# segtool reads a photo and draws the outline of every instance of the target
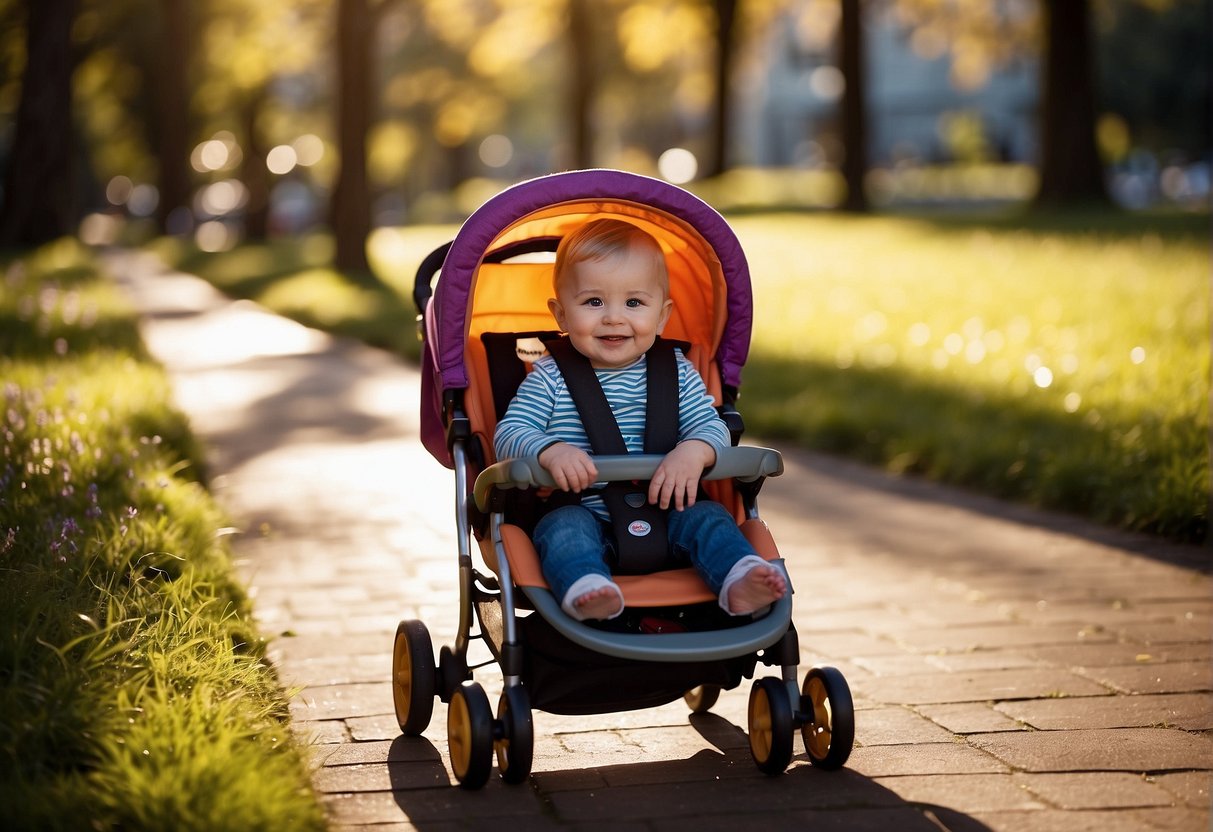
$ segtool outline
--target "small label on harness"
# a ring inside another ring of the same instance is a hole
[[[638,537],[642,537],[648,535],[652,529],[651,524],[643,520],[637,520],[629,523],[628,530],[631,535]]]
[[[517,357],[526,364],[530,364],[547,354],[547,348],[539,338],[530,337],[517,339],[515,348]]]

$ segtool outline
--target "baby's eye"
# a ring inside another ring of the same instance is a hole
[[[626,305],[630,308],[637,308],[643,306],[643,301],[637,298],[631,298],[626,301]]]
[[[585,300],[584,303],[589,306],[594,307],[599,307],[603,305],[602,299],[596,297],[592,297]]]

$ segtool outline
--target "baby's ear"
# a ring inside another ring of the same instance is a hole
[[[658,333],[662,332],[665,326],[668,321],[673,309],[673,300],[667,297],[663,302],[658,325]]]
[[[567,331],[564,322],[564,313],[563,308],[557,298],[549,298],[547,302],[548,308],[553,317],[562,331]]]

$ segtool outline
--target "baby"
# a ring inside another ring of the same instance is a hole
[[[665,261],[657,241],[639,227],[623,221],[606,219],[588,222],[561,241],[557,251],[550,311],[574,348],[589,361],[616,418],[629,452],[643,451],[646,411],[646,356],[673,310]],[[537,360],[496,429],[494,448],[499,459],[535,454],[562,490],[583,495],[580,504],[558,507],[542,517],[532,534],[544,576],[566,613],[579,620],[614,618],[624,610],[623,594],[609,573],[608,554],[614,546],[606,506],[593,487],[598,477],[586,432],[562,374],[551,355]],[[697,371],[684,356],[677,354],[679,443],[665,456],[649,483],[648,503],[670,510],[666,527],[674,558],[692,565],[718,596],[721,607],[732,615],[752,614],[784,596],[788,586],[781,570],[762,559],[743,536],[730,513],[715,501],[696,501],[702,471],[715,463],[717,451],[729,444],[729,436]]]

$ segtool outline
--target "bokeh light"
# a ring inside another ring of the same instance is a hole
[[[657,164],[659,173],[665,180],[674,184],[684,184],[693,180],[698,172],[698,163],[694,154],[685,148],[675,147],[665,151],[659,156]]]

